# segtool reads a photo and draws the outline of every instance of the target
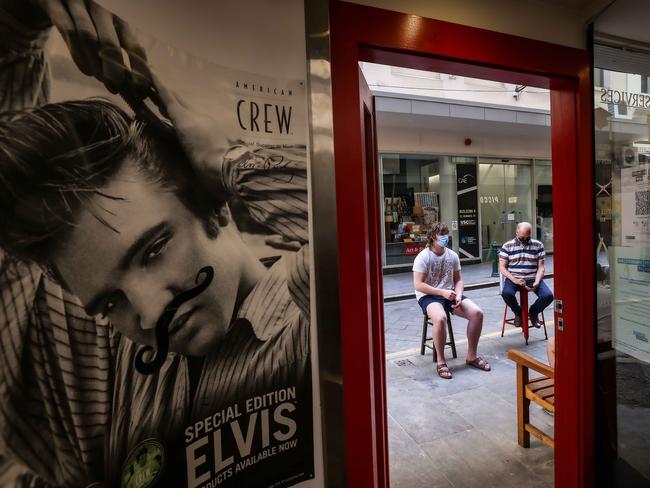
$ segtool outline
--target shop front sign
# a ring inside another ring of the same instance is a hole
[[[475,164],[459,164],[456,166],[457,176],[457,194],[459,234],[459,251],[461,259],[480,259],[479,236],[478,209],[477,165]]]
[[[427,247],[426,246],[423,242],[423,244],[416,244],[404,246],[402,253],[405,256],[414,256],[418,254]]]

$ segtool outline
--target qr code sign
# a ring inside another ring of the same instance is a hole
[[[644,191],[639,191],[635,192],[635,201],[636,205],[635,214],[637,216],[650,214],[650,190],[646,190]]]

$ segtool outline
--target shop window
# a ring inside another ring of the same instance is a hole
[[[552,170],[551,161],[543,160],[539,160],[535,162],[535,173],[534,177],[535,185],[535,205],[536,213],[534,229],[535,229],[535,238],[539,240],[543,243],[547,253],[552,253],[554,244],[553,233],[553,216],[552,193]]]
[[[383,201],[385,266],[411,265],[415,257],[426,245],[426,233],[431,224],[441,219],[441,166],[448,166],[448,158],[437,156],[401,154],[383,154],[381,158],[382,168],[382,187]]]
[[[553,251],[553,217],[551,185],[551,161],[536,161],[534,168],[535,182],[533,186],[533,164],[532,160],[498,159],[480,158],[478,166],[478,226],[474,239],[470,228],[458,230],[462,220],[458,215],[457,168],[476,165],[475,157],[386,153],[381,155],[382,178],[381,182],[383,221],[384,267],[403,267],[411,265],[415,257],[426,245],[426,232],[432,223],[441,220],[450,226],[451,248],[458,252],[460,246],[468,250],[472,249],[470,238],[476,242],[476,260],[461,252],[461,259],[467,262],[491,260],[490,247],[494,242],[499,246],[514,236],[517,223],[525,221],[530,222],[535,230],[534,236],[543,242],[548,252]]]
[[[616,73],[601,66],[605,83],[603,88],[614,93],[625,93],[625,99],[617,104],[618,110],[613,112],[608,99],[602,101],[601,90],[596,91],[594,119],[595,125],[595,209],[596,233],[594,245],[596,250],[597,338],[597,384],[596,393],[598,465],[602,471],[598,478],[602,485],[610,487],[647,486],[650,481],[650,466],[647,461],[650,447],[650,304],[650,109],[646,108],[646,96],[639,93],[647,93],[647,74],[637,75]],[[648,56],[641,56],[638,66],[647,66]]]
[[[524,221],[533,223],[532,200],[531,168],[532,162],[526,160],[492,159],[482,158],[479,163],[479,198],[483,261],[491,259],[489,252],[492,244],[499,246],[514,236],[517,224]]]

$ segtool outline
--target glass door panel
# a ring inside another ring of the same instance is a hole
[[[595,79],[604,85],[595,89],[595,209],[596,233],[594,245],[596,249],[597,343],[596,407],[599,485],[609,487],[625,487],[650,486],[650,465],[647,460],[650,449],[650,198],[650,113],[647,76],[602,70]],[[649,57],[645,56],[639,63],[646,65]],[[639,98],[649,103],[638,104]]]
[[[551,161],[541,160],[535,161],[535,199],[536,211],[535,238],[539,240],[544,244],[546,252],[548,253],[553,251],[553,218],[552,195],[552,170]]]
[[[531,165],[517,164],[505,164],[504,169],[505,209],[504,240],[509,240],[515,235],[516,225],[520,222],[531,222],[532,218],[531,172]]]
[[[499,245],[502,241],[504,235],[502,222],[505,214],[504,199],[504,164],[486,163],[481,162],[479,165],[479,202],[481,221],[482,247],[482,257],[484,261],[490,258],[489,254],[490,246],[494,241]]]
[[[498,247],[514,236],[517,223],[524,221],[532,222],[531,168],[530,164],[520,163],[513,164],[499,160],[481,160],[479,167],[479,201],[481,216],[481,228],[483,248],[482,257],[484,261],[491,259],[490,253],[490,247],[494,242]]]

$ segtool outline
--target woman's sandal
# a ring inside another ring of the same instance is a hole
[[[488,371],[492,370],[488,362],[477,356],[473,361],[467,361],[466,359],[466,364],[468,365],[484,371]]]
[[[441,363],[436,366],[436,369],[437,373],[441,378],[445,379],[449,379],[453,378],[451,372],[446,363]]]

